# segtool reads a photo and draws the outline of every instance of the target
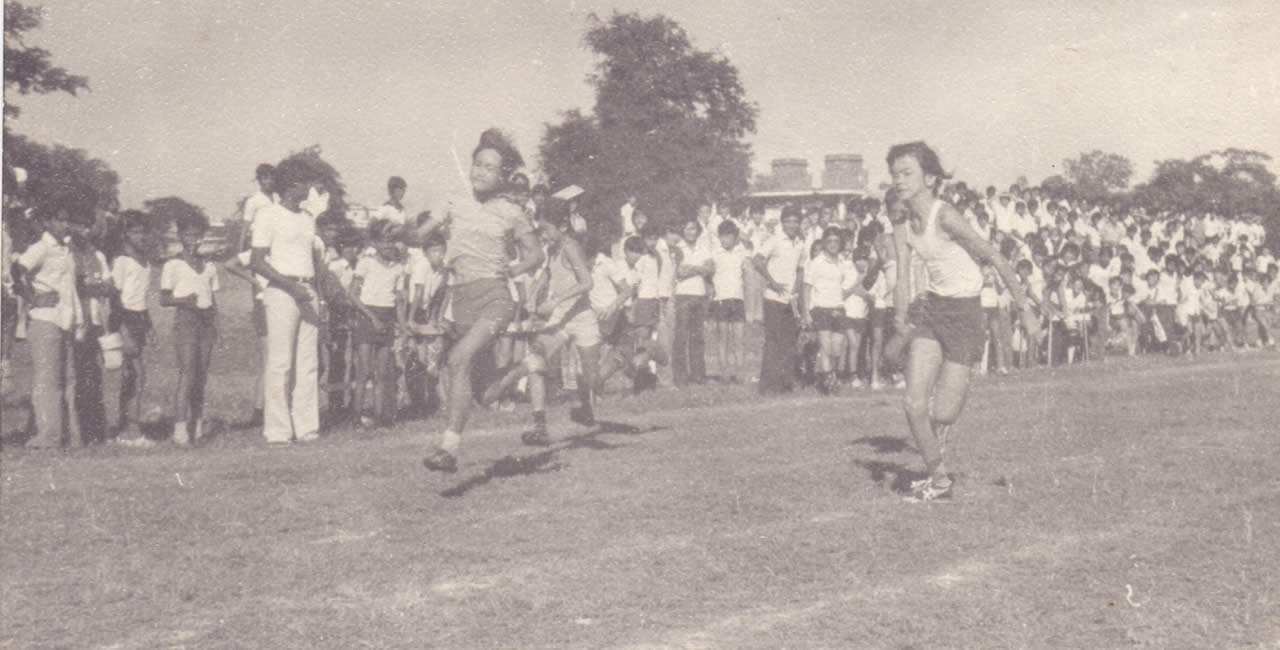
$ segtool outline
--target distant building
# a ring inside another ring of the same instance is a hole
[[[808,167],[808,160],[801,158],[782,158],[773,160],[771,164],[772,174],[759,177],[749,197],[752,207],[761,206],[765,209],[766,217],[777,217],[785,205],[792,204],[804,207],[835,207],[842,218],[849,200],[866,196],[868,180],[867,170],[863,166],[863,156],[855,154],[832,154],[825,157],[820,186],[815,187]]]

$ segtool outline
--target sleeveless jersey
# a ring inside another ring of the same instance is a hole
[[[917,233],[913,227],[908,226],[908,244],[924,263],[927,273],[927,286],[924,290],[945,297],[972,297],[980,295],[984,282],[980,267],[963,247],[949,239],[945,239],[938,233],[937,218],[943,202],[936,199],[923,224],[923,233]]]

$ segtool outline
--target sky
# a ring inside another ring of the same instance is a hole
[[[89,78],[91,92],[15,98],[23,113],[10,127],[39,141],[83,148],[120,172],[122,206],[137,207],[146,199],[178,195],[203,207],[216,221],[231,215],[239,199],[253,190],[253,168],[317,143],[347,184],[349,201],[375,206],[385,200],[385,179],[394,174],[407,178],[410,210],[463,188],[453,151],[465,159],[483,128],[498,126],[510,131],[531,161],[545,125],[570,108],[590,109],[594,99],[586,80],[595,62],[581,42],[591,12],[664,13],[683,25],[697,47],[722,53],[738,67],[748,97],[761,109],[753,144],[755,171],[766,172],[773,157],[807,157],[816,181],[825,153],[863,154],[873,186],[886,178],[883,157],[893,143],[923,139],[938,151],[946,168],[971,185],[1009,185],[1022,175],[1035,184],[1060,170],[1062,160],[1096,148],[1121,154],[1135,162],[1135,182],[1146,179],[1157,159],[1186,158],[1229,146],[1280,153],[1280,6],[1273,1],[1193,1],[955,2],[835,0],[773,0],[768,3],[703,0],[596,1],[586,0],[274,1],[44,0],[45,23],[26,40],[51,51],[55,63]]]

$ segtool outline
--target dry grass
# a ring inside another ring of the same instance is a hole
[[[483,414],[463,445],[463,467],[456,476],[426,474],[417,462],[435,422],[410,422],[378,435],[338,431],[315,445],[269,450],[248,433],[229,433],[197,450],[164,447],[138,454],[100,447],[61,455],[4,451],[0,504],[3,589],[0,644],[9,647],[974,647],[1276,647],[1280,642],[1280,447],[1276,443],[1280,358],[1271,353],[1194,360],[1146,359],[980,381],[956,435],[954,468],[962,474],[957,501],[948,505],[908,505],[892,490],[918,468],[894,393],[760,400],[743,387],[712,387],[611,402],[599,411],[611,423],[590,432],[553,415],[557,445],[542,453],[519,446],[520,414]],[[220,351],[212,412],[232,420],[242,414],[248,365],[226,347]]]

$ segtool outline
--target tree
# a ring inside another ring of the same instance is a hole
[[[48,146],[6,131],[4,135],[4,164],[7,169],[20,168],[27,170],[28,180],[21,188],[8,184],[4,187],[6,197],[23,205],[36,205],[54,198],[75,196],[73,204],[85,211],[115,210],[118,205],[119,176],[104,161],[90,156],[84,150],[57,145]]]
[[[595,110],[590,114],[576,109],[565,112],[559,123],[547,124],[540,148],[543,169],[554,188],[574,182],[588,190],[581,202],[585,213],[612,216],[627,196],[635,195],[658,221],[690,216],[700,201],[735,198],[748,190],[751,150],[743,139],[754,131],[758,108],[747,100],[736,69],[723,55],[695,49],[684,29],[670,17],[615,13],[605,20],[592,13],[584,42],[599,59],[588,81],[595,89]],[[618,225],[611,219],[596,220],[608,234],[615,234]]]
[[[72,74],[63,68],[53,65],[50,52],[41,48],[25,45],[23,34],[39,27],[42,21],[42,11],[40,7],[29,7],[13,0],[6,0],[4,7],[4,86],[6,93],[3,114],[5,118],[18,117],[20,109],[9,102],[9,90],[16,90],[20,95],[65,92],[74,95],[89,88],[87,77]]]
[[[1126,158],[1117,154],[1095,150],[1087,153],[1082,153],[1077,159],[1067,159],[1063,161],[1066,179],[1071,183],[1076,194],[1082,198],[1093,200],[1108,198],[1112,193],[1124,190],[1128,187],[1133,171],[1131,162]]]
[[[346,193],[345,186],[337,169],[322,157],[322,147],[318,144],[314,144],[299,151],[291,153],[286,159],[301,159],[322,178],[322,183],[325,189],[330,195],[330,202],[328,210],[320,216],[329,218],[336,217],[345,217],[347,206],[345,199]]]

